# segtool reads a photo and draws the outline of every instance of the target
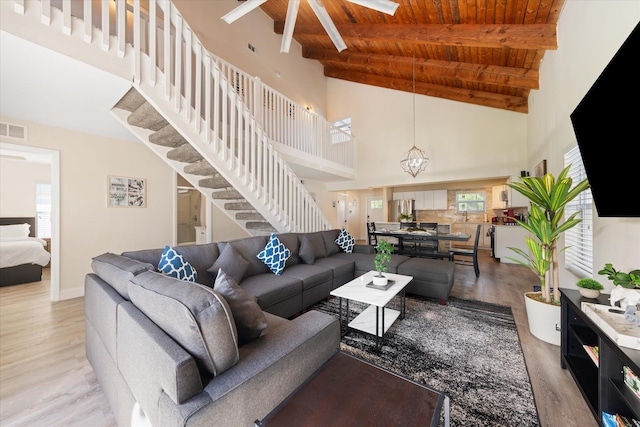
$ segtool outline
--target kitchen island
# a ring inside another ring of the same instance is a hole
[[[519,254],[508,248],[513,247],[523,250],[525,253],[529,253],[525,238],[531,234],[524,228],[518,225],[495,225],[495,258],[496,258],[505,263],[517,263],[508,257],[519,259],[523,258]]]

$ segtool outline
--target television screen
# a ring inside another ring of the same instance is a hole
[[[595,206],[599,217],[640,217],[640,161],[635,153],[640,145],[640,73],[636,64],[640,55],[640,22],[634,29],[570,116],[590,185]]]

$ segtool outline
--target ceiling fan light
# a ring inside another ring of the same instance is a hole
[[[297,19],[298,10],[299,8],[300,0],[289,0],[287,12],[281,45],[280,52],[283,53],[287,53],[289,52],[292,39],[294,31],[295,23]]]
[[[318,0],[307,0],[309,4],[332,41],[339,52],[347,48],[347,47],[333,22],[325,8],[321,4]]]
[[[261,5],[268,0],[246,0],[246,1],[226,14],[220,18],[229,24],[233,23],[238,19]]]
[[[393,16],[400,4],[387,0],[347,0],[350,2],[356,4],[373,9],[380,12],[388,14]]]

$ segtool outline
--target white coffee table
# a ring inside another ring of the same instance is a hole
[[[340,323],[343,336],[347,333],[349,328],[355,329],[376,336],[376,348],[381,349],[383,343],[384,335],[397,318],[404,319],[405,311],[405,287],[414,277],[386,272],[388,279],[396,282],[386,290],[380,290],[365,286],[372,281],[372,277],[378,273],[375,271],[371,271],[333,290],[329,294],[340,298]],[[369,305],[364,311],[349,322],[349,300],[361,302]],[[401,294],[400,311],[385,306],[399,293]],[[343,317],[343,299],[346,299],[346,315]]]

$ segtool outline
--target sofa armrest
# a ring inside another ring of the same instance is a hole
[[[356,253],[371,254],[375,254],[375,247],[370,245],[358,244],[356,244],[353,249],[353,252]]]

